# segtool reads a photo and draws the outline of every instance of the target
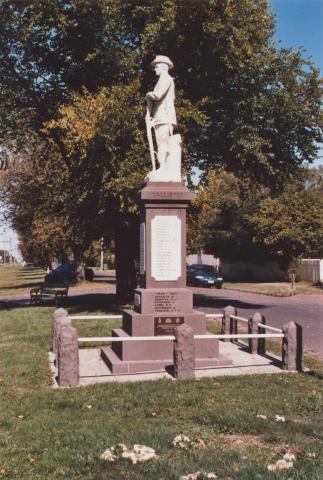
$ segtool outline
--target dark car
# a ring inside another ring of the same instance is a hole
[[[75,282],[77,279],[77,268],[76,264],[70,263],[72,264],[64,264],[60,265],[52,271],[48,273],[45,277],[45,282],[53,284],[54,283],[66,283]],[[93,280],[94,274],[93,270],[89,268],[85,268],[85,279],[91,281]]]
[[[222,286],[223,282],[223,278],[219,274],[217,270],[213,266],[207,265],[203,265],[195,264],[187,267],[187,284],[194,286],[202,286],[209,287],[216,286],[219,290]]]

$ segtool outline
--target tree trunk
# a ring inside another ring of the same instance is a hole
[[[73,252],[74,259],[76,263],[77,267],[77,272],[76,270],[77,277],[77,281],[80,281],[85,280],[85,265],[83,255],[83,250],[82,252],[78,249],[74,249]]]
[[[125,303],[133,300],[133,292],[137,285],[135,265],[136,249],[137,251],[139,233],[137,227],[137,223],[135,220],[123,217],[119,218],[117,223],[115,233],[115,250],[116,272],[116,291],[119,303]]]

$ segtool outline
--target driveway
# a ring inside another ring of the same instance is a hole
[[[267,323],[275,327],[281,327],[290,321],[298,322],[303,328],[305,351],[323,354],[323,295],[299,295],[287,297],[277,297],[260,294],[256,294],[225,289],[225,290],[194,288],[194,307],[208,313],[221,313],[224,307],[231,305],[237,308],[238,315],[247,318],[257,311],[265,316]]]

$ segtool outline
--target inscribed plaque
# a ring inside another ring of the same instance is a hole
[[[151,222],[151,276],[157,281],[176,281],[181,275],[181,221],[176,215],[156,215]]]
[[[143,221],[140,225],[140,274],[143,275],[144,275],[145,271],[145,224]]]
[[[162,335],[173,335],[175,327],[176,327],[184,323],[184,317],[162,317],[158,316],[160,317],[154,317],[154,334],[155,336]]]

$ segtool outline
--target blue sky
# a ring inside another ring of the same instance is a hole
[[[323,76],[323,0],[269,0],[271,11],[276,14],[276,32],[275,39],[281,40],[281,46],[305,47],[307,56],[311,56],[314,64],[319,67]]]
[[[281,47],[293,47],[298,48],[302,47],[305,49],[304,56],[310,57],[315,66],[319,67],[321,72],[321,76],[323,76],[323,0],[269,0],[270,8],[273,13],[276,14],[276,29],[275,40],[281,40]],[[323,165],[323,145],[319,153],[319,157],[314,165]]]

